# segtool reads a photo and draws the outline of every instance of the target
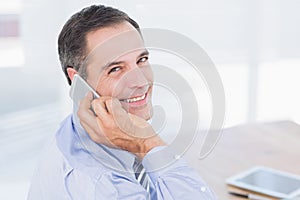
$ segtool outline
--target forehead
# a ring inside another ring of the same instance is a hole
[[[123,33],[130,32],[132,32],[133,35],[135,32],[138,33],[136,29],[131,24],[127,22],[124,22],[122,23],[117,24],[102,28],[97,29],[88,33],[86,37],[87,44],[87,48],[88,52],[89,52],[102,43],[103,43],[114,37],[115,37]]]
[[[140,34],[131,24],[127,22],[122,23],[107,27],[98,29],[87,34],[86,39],[87,43],[87,47],[86,49],[88,53],[86,61],[86,64],[90,64],[91,62],[95,62],[96,59],[98,63],[101,59],[102,63],[111,61],[118,57],[134,50],[143,48],[144,46],[143,40]]]

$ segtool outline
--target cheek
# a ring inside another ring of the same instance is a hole
[[[148,81],[152,83],[154,79],[153,74],[153,72],[151,66],[149,66],[151,65],[147,66],[143,68],[142,67],[143,73],[143,74],[147,80]]]
[[[103,79],[98,80],[96,88],[97,92],[102,96],[112,96],[114,88],[115,88],[115,81],[107,78],[103,78]]]
[[[121,84],[121,82],[119,79],[109,78],[104,78],[100,80],[99,80],[96,89],[97,87],[97,91],[101,96],[105,96],[118,97],[125,89],[125,85],[127,84]]]

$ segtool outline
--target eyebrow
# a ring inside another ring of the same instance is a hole
[[[110,67],[114,65],[118,65],[124,63],[124,61],[118,61],[114,62],[110,62],[106,64],[102,67],[101,66],[101,71],[103,71]],[[138,55],[138,57],[142,57],[146,55],[149,55],[149,52],[146,48],[143,52]]]

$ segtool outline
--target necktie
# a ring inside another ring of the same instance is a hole
[[[150,195],[150,188],[149,177],[148,177],[144,167],[143,166],[136,158],[133,166],[133,168],[135,173],[135,177],[139,183],[143,186],[149,195]]]

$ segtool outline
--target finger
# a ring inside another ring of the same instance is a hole
[[[98,117],[102,120],[107,119],[108,116],[109,118],[109,112],[108,114],[107,108],[105,103],[106,99],[112,98],[110,97],[101,97],[97,99],[94,99],[92,102],[92,106],[94,110]]]
[[[149,126],[149,125],[146,120],[136,115],[134,115],[130,113],[128,113],[130,119],[134,125],[140,127],[140,128],[144,128],[148,126]]]
[[[98,116],[97,115],[94,110],[93,107],[92,102],[94,98],[94,94],[92,92],[88,92],[86,97],[86,101],[90,102],[85,105],[88,106],[89,106],[89,110],[91,110],[94,115],[94,116]]]
[[[127,114],[127,113],[123,108],[119,100],[115,98],[110,98],[112,99],[107,99],[105,102],[106,105],[109,113],[113,115],[113,116],[118,118],[123,116]]]
[[[92,92],[88,92],[86,96],[81,100],[79,105],[84,108],[89,108],[91,107],[91,103],[93,99],[93,95]]]
[[[91,102],[93,99],[93,94],[90,92],[88,92],[85,97],[85,98],[82,99],[79,103],[79,112],[87,112],[90,114],[96,115],[95,114],[91,106]]]
[[[90,110],[91,105],[90,103],[92,99],[92,98],[93,97],[88,94],[84,99],[80,101],[79,108],[77,114],[80,120],[83,121],[87,122],[90,121],[95,120],[95,116],[91,109]]]
[[[87,130],[89,130],[89,132],[87,131],[89,135],[93,141],[99,144],[103,144],[110,147],[114,147],[115,148],[116,146],[104,132],[101,124],[102,124],[101,120],[98,118],[96,118],[96,119],[98,126],[97,128],[90,126],[90,125],[83,122],[84,126],[86,126]]]
[[[111,99],[106,100],[106,104],[110,113],[111,113],[113,119],[115,124],[117,125],[120,130],[128,134],[132,134],[133,130],[133,124],[130,119],[128,114],[122,106],[119,100],[115,98]]]
[[[80,119],[80,123],[85,130],[94,142],[98,143],[99,144],[104,144],[110,146],[112,146],[112,144],[109,139],[105,134],[103,130],[103,127],[102,122],[99,118],[94,116],[90,111],[89,117],[88,115],[83,116],[81,120]]]
[[[94,116],[93,112],[89,109],[80,108],[77,113],[78,117],[79,117],[80,123],[85,122],[83,123],[90,124],[90,126],[96,126],[91,124],[97,124],[95,114]]]

